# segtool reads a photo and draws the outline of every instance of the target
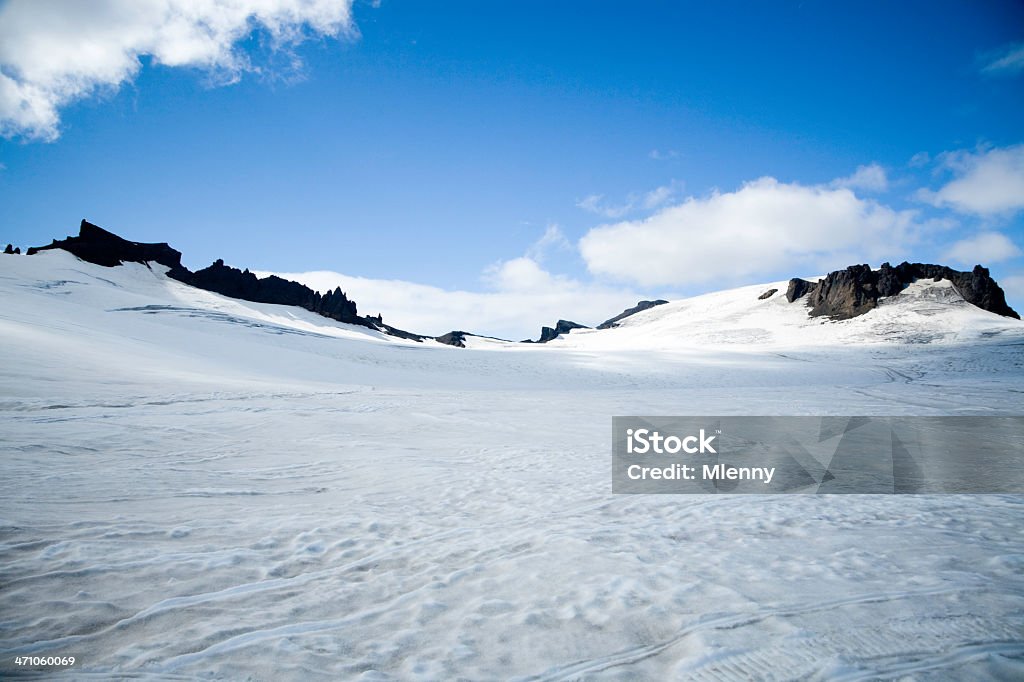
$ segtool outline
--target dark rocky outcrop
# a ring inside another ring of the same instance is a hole
[[[832,272],[815,284],[795,277],[790,280],[786,296],[790,303],[806,295],[811,316],[827,316],[835,320],[849,319],[865,313],[877,306],[879,299],[899,294],[910,284],[919,279],[948,280],[966,301],[987,311],[1017,319],[1021,318],[1006,302],[1004,292],[990,275],[988,269],[978,265],[971,271],[959,271],[940,265],[904,262],[894,267],[885,262],[878,270],[872,270],[869,265],[855,265],[842,270]]]
[[[15,247],[9,243],[6,247],[3,253],[9,255],[13,255],[21,253],[20,247]]]
[[[566,320],[559,320],[554,328],[550,327],[542,327],[541,336],[535,343],[546,343],[556,338],[562,334],[566,334],[575,329],[589,329],[590,327]],[[534,343],[534,340],[526,339],[523,343]]]
[[[471,335],[466,332],[454,330],[443,335],[436,337],[435,340],[443,344],[461,348],[465,348],[465,339],[467,335]]]
[[[461,348],[466,348],[465,344],[467,337],[472,337],[504,342],[508,343],[509,341],[501,338],[462,331],[454,331],[454,330],[443,335],[439,336],[433,339],[441,343]]]
[[[775,288],[771,288],[758,296],[758,300],[765,300],[771,297],[779,290]]]
[[[54,240],[47,246],[28,248],[27,254],[32,255],[40,251],[58,248],[69,252],[81,259],[99,265],[109,267],[117,266],[124,262],[134,262],[141,263],[154,262],[167,266],[172,272],[185,270],[180,263],[181,253],[165,243],[143,243],[128,241],[83,219],[80,225],[80,231],[77,237],[68,236],[65,240]]]
[[[201,289],[248,301],[296,306],[338,321],[370,327],[375,327],[376,318],[363,318],[358,315],[355,302],[348,299],[340,287],[323,295],[299,283],[274,276],[259,278],[247,269],[243,271],[224,264],[223,260],[219,259],[208,267],[192,273],[184,268],[168,273],[173,278]]]
[[[659,299],[653,301],[645,300],[639,301],[637,305],[627,309],[614,317],[609,319],[597,326],[597,329],[606,329],[618,326],[618,322],[627,317],[656,306],[668,303],[668,301]]]
[[[339,288],[322,295],[300,283],[273,276],[259,278],[248,270],[242,270],[226,265],[219,259],[206,268],[193,272],[181,265],[181,253],[164,243],[145,243],[131,242],[82,219],[79,236],[53,241],[50,245],[28,249],[28,256],[43,250],[58,248],[68,251],[83,260],[103,266],[112,267],[125,262],[158,263],[169,267],[168,276],[191,286],[230,297],[255,302],[296,306],[337,321],[378,330],[397,337],[421,341],[426,337],[401,330],[383,323],[382,316],[359,316],[356,304]]]
[[[800,278],[794,278],[789,281],[786,296],[787,301],[791,303],[805,295],[816,285]]]

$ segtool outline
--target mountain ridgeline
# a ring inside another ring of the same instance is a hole
[[[226,265],[219,259],[206,268],[193,272],[181,265],[181,253],[166,243],[142,243],[129,241],[83,219],[78,236],[57,240],[46,246],[29,248],[27,254],[32,255],[40,251],[57,248],[65,250],[83,260],[103,266],[112,267],[124,262],[157,263],[168,267],[168,276],[191,286],[237,299],[255,302],[296,306],[337,321],[366,327],[404,338],[420,341],[427,337],[407,332],[384,324],[380,316],[359,316],[356,303],[338,288],[323,295],[302,284],[272,275],[260,279],[248,270],[242,270]]]
[[[300,283],[272,275],[260,278],[250,271],[227,266],[220,258],[206,268],[193,272],[181,264],[181,253],[166,243],[143,243],[126,240],[83,219],[78,236],[57,240],[46,246],[29,248],[26,253],[30,255],[49,249],[62,249],[85,261],[111,268],[125,262],[156,263],[166,266],[168,276],[185,284],[233,298],[254,302],[294,306],[343,323],[357,325],[401,338],[422,341],[431,337],[404,331],[384,323],[381,316],[359,315],[356,303],[339,288],[322,294]],[[838,321],[863,315],[878,306],[881,299],[898,295],[914,282],[922,279],[947,280],[965,301],[989,312],[1016,319],[1021,317],[1007,303],[1003,291],[981,264],[970,271],[959,271],[940,265],[904,262],[895,267],[886,262],[876,271],[868,265],[856,265],[830,273],[816,283],[795,277],[789,281],[785,297],[790,304],[804,299],[810,317],[822,316]],[[543,327],[538,341],[526,339],[523,343],[547,343],[575,330],[592,328],[567,320],[559,320],[555,327]],[[597,330],[608,330],[619,326],[623,319],[668,302],[660,299],[643,301],[597,326]],[[470,332],[454,331],[436,338],[439,343],[465,348],[467,338],[481,336]],[[778,290],[770,288],[758,297],[762,300],[771,298]],[[19,251],[9,245],[4,253],[15,254]]]

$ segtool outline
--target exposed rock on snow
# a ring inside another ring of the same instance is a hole
[[[813,283],[798,278],[790,279],[786,297],[790,303],[806,295],[811,316],[827,316],[836,320],[848,319],[864,314],[878,305],[879,299],[899,294],[910,284],[920,279],[948,280],[966,301],[984,310],[1016,319],[1021,318],[1006,302],[1004,292],[990,275],[989,270],[977,264],[971,272],[957,271],[942,265],[903,262],[895,268],[886,262],[876,271],[868,265],[855,265],[829,274],[819,282]]]
[[[461,348],[465,348],[465,340],[467,335],[471,336],[473,335],[463,331],[453,331],[449,332],[434,339],[440,343]]]
[[[41,251],[52,249],[63,249],[86,261],[108,267],[116,266],[126,262],[154,262],[167,266],[174,272],[184,269],[181,263],[181,253],[165,243],[143,243],[128,241],[110,232],[83,219],[80,225],[80,234],[76,237],[69,236],[61,241],[54,239],[50,245],[39,247],[31,247],[26,251],[29,256]]]
[[[659,299],[654,301],[646,300],[639,301],[637,305],[627,309],[621,313],[609,319],[597,326],[597,329],[605,329],[615,327],[619,321],[625,318],[656,306],[668,303],[666,300]]]
[[[566,320],[559,320],[554,328],[550,327],[542,327],[541,336],[535,343],[546,343],[558,337],[563,334],[567,334],[574,329],[590,329],[590,327]],[[533,343],[535,342],[527,338],[523,343]]]
[[[1023,679],[1024,499],[1015,495],[674,496],[612,494],[608,463],[611,414],[1018,415],[1024,375],[1024,323],[968,305],[948,281],[920,280],[856,319],[831,324],[779,296],[756,300],[775,281],[673,302],[632,315],[610,330],[576,330],[547,345],[496,342],[466,335],[466,350],[406,341],[370,328],[340,323],[303,309],[224,297],[165,277],[165,265],[102,268],[56,248],[30,258],[0,258],[0,421],[0,649],[6,657],[78,654],[73,678],[338,680],[563,679]]]
[[[88,262],[108,267],[118,266],[125,262],[149,263],[154,262],[169,267],[168,276],[200,289],[247,301],[296,306],[334,320],[379,330],[401,338],[420,341],[427,337],[402,330],[383,323],[381,316],[359,316],[355,302],[349,299],[340,287],[323,295],[301,284],[272,275],[264,278],[259,278],[247,269],[243,271],[227,265],[220,258],[209,266],[194,273],[181,265],[181,253],[165,243],[142,243],[128,241],[83,219],[78,236],[59,241],[54,239],[50,245],[28,249],[28,256],[47,249],[63,249]]]

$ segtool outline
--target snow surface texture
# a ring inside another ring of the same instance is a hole
[[[1019,414],[1024,386],[1024,324],[967,306],[944,284],[921,284],[864,316],[840,324],[808,318],[802,303],[756,299],[768,284],[658,306],[604,332],[578,331],[544,346],[472,339],[469,350],[396,340],[295,309],[237,301],[187,287],[139,264],[102,269],[55,250],[32,257],[0,255],[0,648],[6,660],[16,654],[74,654],[76,675],[243,679],[790,679],[795,678],[1020,679],[1024,672],[1024,499],[1018,496],[613,496],[610,492],[610,416],[620,414]]]

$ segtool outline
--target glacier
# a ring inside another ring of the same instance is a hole
[[[863,316],[842,322],[808,318],[806,308],[779,296],[757,299],[772,283],[671,302],[624,318],[616,329],[573,331],[543,346],[469,337],[466,349],[398,339],[292,308],[233,300],[175,282],[157,265],[95,266],[56,249],[33,256],[0,256],[0,652],[6,661],[17,655],[76,655],[76,675],[152,679],[520,679],[1021,679],[1024,672],[1024,497],[1016,495],[788,496],[611,495],[610,416],[630,414],[871,415],[1017,415],[1024,395],[1024,324],[969,306],[944,282],[919,283]]]

